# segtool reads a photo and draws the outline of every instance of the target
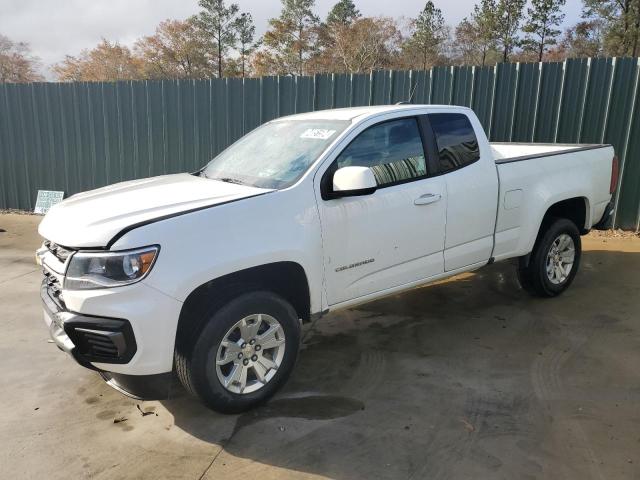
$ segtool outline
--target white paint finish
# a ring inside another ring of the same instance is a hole
[[[449,271],[478,262],[488,261],[491,255],[492,246],[487,247],[486,238],[493,236],[495,224],[498,195],[498,179],[496,175],[495,163],[485,135],[476,117],[467,109],[451,110],[468,115],[476,133],[480,149],[480,159],[472,164],[444,175],[448,194],[445,251],[445,270]]]
[[[52,207],[39,226],[39,232],[42,237],[49,239],[56,238],[55,242],[60,245],[74,247],[103,247],[122,229],[134,224],[192,209],[213,205],[267,192],[267,190],[212,180],[184,173],[156,177],[119,183],[87,192],[77,194]]]
[[[444,253],[445,257],[445,267],[446,271],[451,271],[460,269],[468,265],[479,263],[487,263],[491,255],[493,248],[493,234],[479,239],[475,239],[461,245],[446,249]]]
[[[322,176],[345,147],[362,132],[375,124],[397,118],[426,113],[425,107],[407,105],[396,109],[372,107],[371,115],[347,132],[335,150],[323,159],[315,174],[314,185],[322,227],[326,301],[327,306],[403,284],[432,276],[444,271],[443,256],[447,195],[444,177],[424,179],[379,189],[371,195],[327,200],[323,200],[320,195],[320,184]],[[438,201],[425,205],[415,205],[426,195],[440,196]]]
[[[537,155],[573,150],[581,145],[564,145],[542,144],[530,143],[532,144],[515,143],[511,144],[499,143],[491,143],[490,146],[493,158],[496,160],[501,160],[509,158],[532,155]]]
[[[325,201],[321,200],[319,206],[323,237],[323,253],[328,301],[331,305],[443,272],[443,260],[442,256],[446,208],[446,194],[442,178],[437,177],[379,189],[371,195],[356,197],[347,197]],[[415,206],[414,201],[426,192],[441,195],[441,201],[425,206]],[[345,268],[357,262],[373,261],[349,268]]]
[[[171,371],[173,358],[174,342],[178,318],[182,307],[182,303],[150,286],[140,282],[129,286],[92,290],[74,291],[64,290],[64,301],[69,310],[83,314],[125,319],[130,322],[136,339],[137,347],[136,353],[130,362],[124,365],[93,363],[98,367],[112,372],[145,375]]]
[[[520,239],[521,231],[521,227],[518,226],[513,228],[499,232],[496,232],[494,242],[494,251],[493,256],[496,261],[511,257],[511,253],[506,254],[502,252],[513,252],[517,250]]]
[[[522,203],[523,193],[522,189],[515,189],[506,192],[504,196],[504,210],[511,210],[520,207]]]
[[[335,172],[333,180],[333,190],[337,192],[341,192],[353,190],[361,190],[375,188],[377,185],[375,177],[372,171],[368,167],[352,166],[348,166],[339,169]]]
[[[354,124],[371,119],[372,117],[380,115],[388,115],[391,117],[399,117],[405,115],[411,115],[413,111],[425,112],[426,108],[430,111],[436,111],[456,109],[465,109],[465,107],[453,107],[449,105],[424,105],[405,104],[401,105],[389,105],[367,106],[344,108],[320,110],[293,115],[274,120],[275,121],[285,119],[295,119],[306,120],[311,119],[334,120],[352,120]]]
[[[461,273],[470,272],[474,271],[486,265],[486,262],[479,262],[479,263],[467,266],[460,269],[447,272],[442,272],[436,275],[393,287],[366,295],[333,305],[327,310],[332,311],[336,311],[341,309],[353,307],[383,298],[387,296],[399,293],[437,281],[451,277]]]
[[[608,191],[613,151],[608,147],[495,165],[491,148],[474,114],[467,108],[408,105],[315,112],[318,118],[352,118],[352,125],[341,133],[295,185],[280,191],[256,189],[181,174],[123,183],[72,197],[51,210],[40,225],[40,234],[61,245],[91,247],[104,246],[123,228],[169,215],[170,217],[134,228],[118,239],[111,250],[121,250],[155,244],[162,246],[156,262],[148,277],[132,286],[79,292],[63,291],[69,309],[87,314],[126,318],[132,322],[139,351],[128,365],[100,365],[110,371],[133,374],[160,373],[171,369],[175,336],[181,305],[191,292],[205,282],[247,268],[282,261],[295,262],[304,269],[309,286],[312,313],[355,305],[484,265],[493,251],[497,260],[524,255],[532,249],[543,215],[553,203],[572,197],[584,197],[589,214],[586,227],[599,220],[610,197]],[[476,131],[481,151],[480,161],[449,174],[379,189],[371,195],[322,201],[319,182],[326,168],[356,135],[370,125],[394,118],[443,110],[468,114]],[[526,155],[541,146],[520,144],[498,149],[504,154]],[[211,207],[174,216],[170,215],[205,206]]]
[[[495,245],[494,256],[496,260],[528,254],[533,247],[543,216],[550,207],[557,202],[571,198],[584,198],[587,212],[587,221],[584,227],[588,229],[601,218],[607,204],[610,200],[609,187],[612,159],[614,155],[612,146],[595,149],[569,152],[562,154],[497,165],[500,182],[501,197],[507,190],[522,189],[522,208],[508,210],[503,207],[499,208],[496,229],[497,234],[516,228],[520,228],[520,236],[515,248],[507,249],[511,242]]]
[[[320,310],[320,295],[323,276],[322,265],[322,239],[313,188],[291,188],[174,217],[166,221],[152,223],[128,232],[112,246],[113,250],[129,249],[142,243],[162,245],[154,267],[144,282],[183,302],[194,289],[210,280],[241,270],[274,262],[290,261],[300,264],[306,272],[311,294],[311,305],[314,312]]]

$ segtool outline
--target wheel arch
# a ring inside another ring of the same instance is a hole
[[[557,201],[549,206],[545,212],[539,224],[538,236],[547,221],[551,218],[565,218],[572,221],[576,226],[582,235],[589,232],[591,225],[590,204],[588,198],[584,196],[577,196]]]
[[[248,268],[212,279],[195,288],[187,297],[180,312],[176,334],[176,348],[188,347],[198,335],[210,314],[234,298],[250,290],[265,290],[278,294],[291,303],[300,319],[307,322],[310,318],[310,291],[307,276],[303,267],[298,263],[290,261],[281,261]]]
[[[582,236],[590,231],[590,202],[586,196],[575,196],[553,202],[548,206],[540,218],[534,240],[530,245],[528,252],[522,259],[525,265],[528,265],[531,253],[539,241],[544,232],[545,227],[552,218],[565,218],[573,222]]]

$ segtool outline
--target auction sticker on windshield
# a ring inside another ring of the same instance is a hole
[[[313,139],[326,140],[330,138],[337,130],[321,129],[306,129],[300,136],[300,138],[308,138]]]

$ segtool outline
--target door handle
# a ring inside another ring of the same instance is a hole
[[[427,193],[414,200],[414,204],[417,205],[426,205],[431,204],[437,202],[442,198],[441,194],[437,194]]]

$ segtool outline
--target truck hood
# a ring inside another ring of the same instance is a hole
[[[194,210],[211,207],[220,204],[269,192],[270,190],[223,182],[187,174],[174,174],[120,183],[74,195],[51,208],[40,224],[38,230],[41,236],[57,244],[68,247],[104,247],[120,232],[127,227]]]

